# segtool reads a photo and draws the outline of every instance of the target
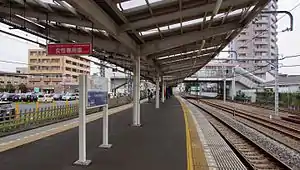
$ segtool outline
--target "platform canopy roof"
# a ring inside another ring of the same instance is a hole
[[[133,61],[136,56],[141,56],[141,76],[153,81],[157,74],[164,76],[168,84],[175,84],[184,80],[184,78],[193,74],[202,67],[219,53],[267,4],[269,0],[0,0],[0,22],[7,24],[16,29],[20,29],[49,40],[49,42],[93,42],[94,51],[93,56],[100,59],[132,71],[134,63]]]

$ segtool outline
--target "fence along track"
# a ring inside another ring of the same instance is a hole
[[[256,115],[249,112],[247,113],[243,111],[238,110],[238,108],[234,109],[223,105],[210,102],[205,100],[202,100],[200,101],[211,106],[230,113],[233,114],[235,111],[235,115],[251,121],[266,127],[280,132],[294,139],[299,140],[300,140],[300,130],[292,127],[290,127],[286,124],[284,124],[281,122],[277,122],[272,119],[272,120],[267,119],[269,118],[263,117],[265,118]]]
[[[246,161],[250,169],[258,169],[256,170],[265,169],[293,169],[278,160],[265,150],[262,148],[256,145],[253,141],[249,139],[244,135],[239,132],[231,126],[228,125],[215,115],[211,113],[208,109],[204,108],[198,104],[197,104],[192,101],[188,100],[191,103],[202,110],[206,113],[205,115],[210,122],[216,129],[220,134],[235,150],[238,154],[242,160]]]

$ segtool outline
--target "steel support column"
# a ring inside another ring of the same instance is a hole
[[[134,92],[133,109],[133,126],[140,126],[140,56],[139,56],[134,59],[135,64],[134,73]]]
[[[156,98],[155,96],[156,102],[156,106],[155,104],[157,110],[159,107],[159,75],[157,75],[156,82]]]

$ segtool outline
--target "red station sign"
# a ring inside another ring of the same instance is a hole
[[[47,55],[88,55],[92,53],[92,47],[91,43],[69,43],[63,44],[60,43],[56,44],[48,44],[47,47]]]

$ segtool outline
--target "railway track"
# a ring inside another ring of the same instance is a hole
[[[200,101],[211,106],[227,112],[231,114],[235,114],[235,116],[237,116],[247,120],[249,120],[263,126],[268,128],[279,132],[289,137],[298,141],[300,141],[300,128],[295,127],[293,126],[289,126],[289,124],[280,120],[274,119],[270,119],[264,116],[257,115],[256,113],[247,112],[239,109],[240,108],[234,108],[227,106],[211,102],[212,101],[202,100]]]
[[[208,120],[233,149],[235,150],[237,154],[249,169],[263,170],[264,169],[293,169],[293,168],[280,160],[275,156],[270,153],[265,149],[256,144],[256,142],[252,140],[246,135],[240,132],[240,129],[238,130],[224,121],[218,114],[212,111],[200,104],[189,98],[188,101],[205,112],[205,116]]]

